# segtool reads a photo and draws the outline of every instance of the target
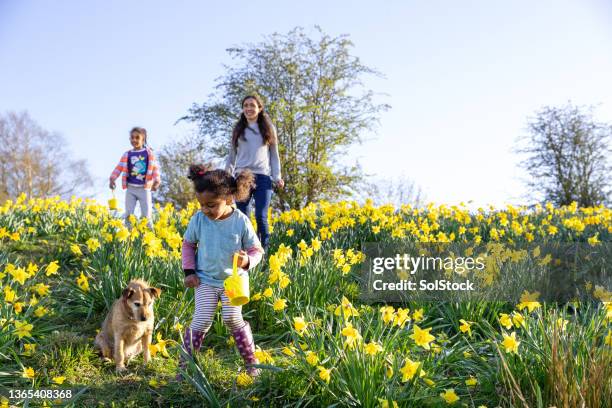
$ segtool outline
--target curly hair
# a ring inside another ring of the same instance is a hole
[[[226,171],[219,169],[213,170],[211,165],[205,164],[194,164],[189,167],[188,178],[193,181],[194,188],[197,193],[210,192],[218,197],[227,197],[231,196],[238,201],[243,201],[247,199],[255,185],[255,178],[252,172],[247,170],[240,173],[235,177]]]

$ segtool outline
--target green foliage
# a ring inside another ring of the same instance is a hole
[[[282,208],[301,208],[307,203],[322,199],[336,199],[348,195],[359,186],[363,176],[358,166],[343,166],[341,160],[350,146],[361,141],[365,133],[374,130],[381,112],[388,109],[388,105],[375,103],[375,92],[363,88],[362,78],[368,75],[381,75],[351,54],[352,44],[347,35],[331,37],[317,27],[313,38],[297,27],[286,34],[275,33],[259,43],[234,47],[227,50],[235,64],[226,67],[226,72],[217,80],[216,91],[200,104],[194,104],[183,120],[195,122],[199,130],[199,146],[211,157],[223,157],[227,155],[232,129],[241,112],[241,101],[244,96],[255,93],[263,98],[268,113],[277,129],[283,177],[286,183],[285,189],[277,191],[276,206]]]
[[[205,158],[202,150],[193,139],[188,138],[181,141],[175,141],[163,146],[157,153],[160,166],[165,182],[161,184],[157,194],[154,195],[156,201],[163,205],[170,204],[178,208],[185,208],[189,202],[194,200],[194,196],[192,183],[187,177],[188,169],[191,164],[203,162]]]

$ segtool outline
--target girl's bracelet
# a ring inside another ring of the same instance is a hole
[[[193,269],[185,269],[183,270],[186,278],[188,276],[194,274],[197,272]]]

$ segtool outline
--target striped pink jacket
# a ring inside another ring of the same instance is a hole
[[[152,150],[148,147],[146,148],[148,155],[148,165],[145,180],[144,189],[150,189],[155,181],[161,182],[161,180],[158,163]],[[122,156],[118,164],[113,171],[110,177],[110,181],[115,181],[120,175],[122,179],[122,187],[125,191],[127,187],[128,163],[128,150]]]

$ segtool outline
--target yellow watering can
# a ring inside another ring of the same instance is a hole
[[[112,191],[112,198],[108,200],[108,205],[110,210],[117,210],[117,199],[116,199],[114,190],[110,190]]]
[[[238,275],[238,254],[235,253],[233,259],[233,267],[232,276],[225,279],[224,284],[225,292],[232,306],[241,306],[249,302],[250,299],[249,294],[249,283],[248,274]]]

